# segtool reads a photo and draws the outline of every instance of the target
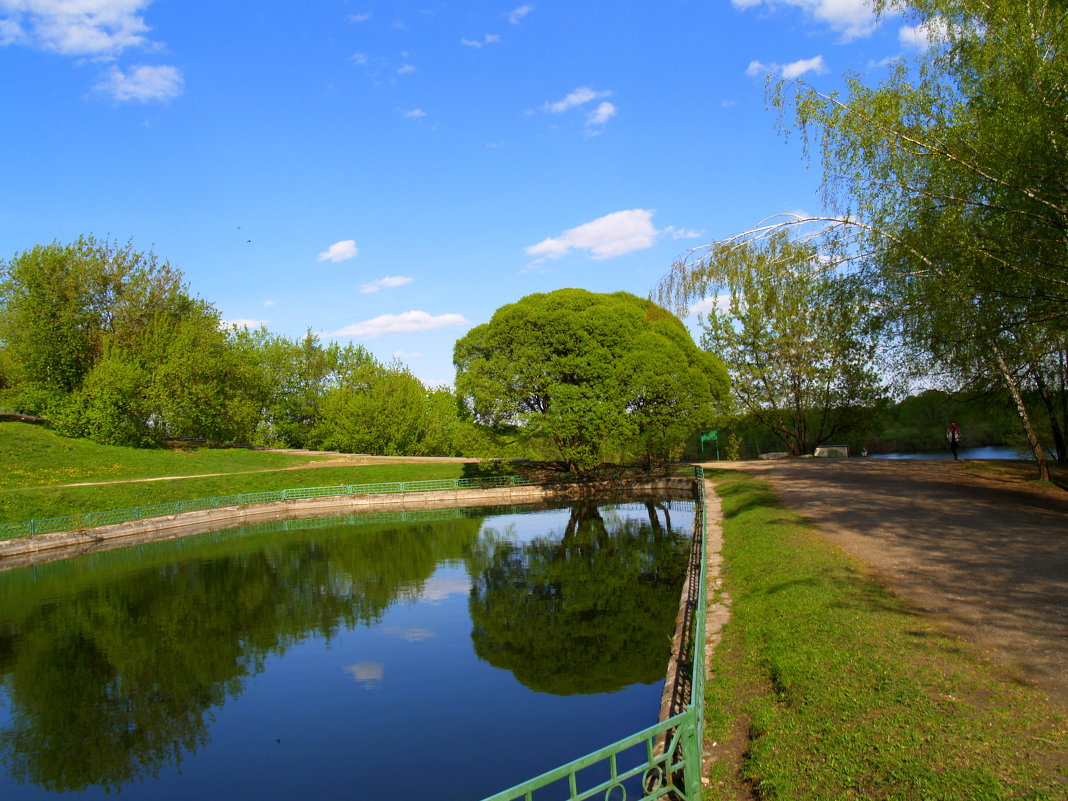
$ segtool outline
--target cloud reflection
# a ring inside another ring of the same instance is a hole
[[[379,662],[362,662],[344,667],[345,672],[350,673],[358,684],[369,690],[377,689],[382,679],[384,672],[384,665]]]

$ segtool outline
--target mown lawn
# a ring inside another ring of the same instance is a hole
[[[289,467],[330,458],[325,456],[257,451],[242,448],[140,449],[101,445],[88,440],[63,437],[41,426],[14,422],[0,422],[0,489],[43,486],[93,481],[103,481],[171,475],[187,475]]]
[[[148,450],[103,446],[88,441],[66,439],[40,427],[18,423],[0,423],[0,523],[57,517],[75,513],[119,509],[172,501],[286,488],[361,483],[379,483],[461,477],[465,464],[424,462],[290,469],[329,457],[236,449]],[[156,481],[128,481],[135,479],[196,474],[223,473],[217,476]],[[116,481],[125,482],[76,487],[56,485],[89,481]]]
[[[707,799],[960,799],[1068,799],[1068,724],[1062,711],[1019,681],[1010,669],[985,662],[972,647],[942,633],[932,622],[881,585],[807,523],[782,507],[770,486],[737,472],[708,470],[724,503],[724,588],[731,598],[731,617],[716,653],[706,696],[706,750],[715,755],[707,785]]]

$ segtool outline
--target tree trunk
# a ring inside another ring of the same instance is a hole
[[[1049,420],[1058,463],[1063,464],[1068,463],[1068,456],[1065,449],[1065,437],[1058,418],[1053,398],[1038,366],[1031,363],[1030,370]]]
[[[1009,368],[998,345],[991,340],[990,344],[996,359],[998,371],[1010,391],[1019,414],[1028,440],[1038,464],[1040,480],[1051,481],[1050,469],[1043,449],[1031,421],[1018,385]]]

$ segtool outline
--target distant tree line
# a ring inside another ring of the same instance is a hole
[[[114,445],[146,447],[183,439],[374,454],[536,458],[569,470],[588,470],[606,462],[651,464],[682,457],[725,406],[728,378],[720,359],[698,347],[679,318],[650,301],[625,293],[606,295],[571,289],[529,296],[499,309],[489,323],[476,327],[456,344],[457,389],[426,387],[401,363],[382,363],[359,344],[322,343],[312,332],[299,339],[224,324],[212,304],[192,296],[177,268],[133,247],[83,236],[73,243],[38,246],[0,263],[0,410],[42,416],[60,433]]]
[[[36,246],[0,264],[0,409],[46,417],[58,432],[114,445],[149,446],[173,439],[193,438],[216,442],[382,454],[435,455],[481,455],[494,447],[472,422],[461,420],[454,394],[447,388],[427,388],[400,363],[383,364],[360,345],[323,344],[312,332],[299,339],[225,325],[212,304],[192,296],[179,271],[150,252],[84,236],[73,243]]]

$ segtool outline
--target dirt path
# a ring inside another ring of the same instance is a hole
[[[972,463],[947,460],[789,460],[765,462],[712,463],[706,466],[735,467],[772,482],[786,506],[817,524],[837,545],[866,563],[907,599],[944,620],[949,629],[981,647],[991,660],[1018,667],[1021,681],[1039,687],[1061,706],[1068,709],[1068,491],[1038,488],[1010,475],[985,474]]]

